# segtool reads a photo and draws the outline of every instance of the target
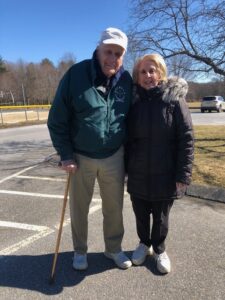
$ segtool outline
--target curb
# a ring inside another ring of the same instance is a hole
[[[223,188],[207,186],[199,185],[195,184],[191,184],[187,189],[186,195],[193,197],[199,198],[207,200],[215,201],[225,203],[225,189]]]

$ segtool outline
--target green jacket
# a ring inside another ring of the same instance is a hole
[[[91,60],[85,60],[72,66],[66,73],[62,79],[57,90],[56,95],[49,113],[48,122],[48,126],[53,145],[57,151],[62,160],[72,159],[75,153],[79,153],[92,158],[105,158],[110,156],[117,151],[119,147],[123,144],[125,137],[125,120],[131,103],[132,81],[130,74],[125,70],[110,91],[106,100],[100,95],[94,86],[94,80],[96,76],[93,59]]]

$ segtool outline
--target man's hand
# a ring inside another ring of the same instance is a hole
[[[67,172],[67,173],[71,173],[70,172],[74,174],[77,171],[78,167],[75,161],[73,160],[64,160],[66,161],[61,161],[60,165],[61,169]]]

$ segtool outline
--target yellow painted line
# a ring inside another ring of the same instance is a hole
[[[25,109],[29,108],[27,109],[32,108],[49,108],[52,106],[50,105],[24,105],[26,106],[22,105],[17,105],[19,106],[0,106],[0,109]]]

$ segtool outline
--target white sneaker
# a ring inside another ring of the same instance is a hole
[[[104,255],[108,258],[112,259],[119,268],[123,269],[127,269],[132,266],[132,262],[130,260],[124,253],[124,252],[120,251],[122,252],[114,253],[104,252]]]
[[[151,255],[153,254],[153,250],[151,246],[149,249],[149,247],[142,243],[139,243],[139,244],[135,250],[132,255],[132,261],[134,265],[141,265],[145,260],[147,255]]]
[[[75,252],[74,254],[73,263],[73,268],[76,270],[86,270],[88,267],[87,259],[87,255],[85,254],[79,254]]]
[[[171,270],[171,263],[169,258],[166,252],[164,251],[163,253],[159,254],[154,253],[154,256],[156,260],[157,266],[158,271],[164,274],[169,273]]]

